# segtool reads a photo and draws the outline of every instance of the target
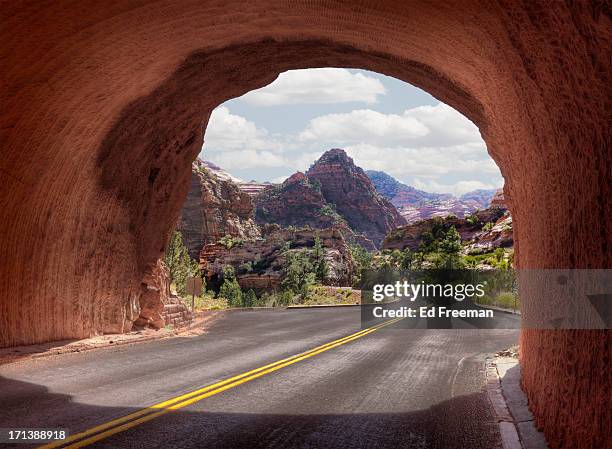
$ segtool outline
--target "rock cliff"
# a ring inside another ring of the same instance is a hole
[[[287,251],[298,251],[314,247],[316,235],[319,236],[329,268],[329,275],[324,283],[337,286],[350,286],[354,270],[354,265],[350,250],[340,228],[335,227],[319,230],[314,230],[310,228],[290,229],[282,228],[274,224],[264,226],[262,230],[263,238],[247,241],[243,241],[233,247],[219,243],[205,245],[200,254],[200,269],[207,279],[207,284],[213,287],[218,286],[224,266],[231,265],[235,270],[238,282],[244,290],[252,289],[256,291],[279,289],[283,276],[283,268]]]
[[[341,149],[333,149],[324,153],[310,168],[306,173],[310,182],[320,186],[321,193],[327,202],[334,205],[335,210],[346,222],[349,227],[359,233],[363,233],[378,246],[388,232],[406,223],[391,203],[377,192],[372,182],[361,168],[356,166],[351,158]]]
[[[382,245],[382,249],[406,249],[417,250],[421,244],[423,234],[431,231],[436,227],[441,226],[446,229],[454,226],[460,235],[462,241],[466,246],[466,252],[470,254],[482,252],[488,252],[499,247],[513,247],[512,230],[512,220],[505,207],[494,206],[474,213],[466,218],[460,218],[454,215],[444,217],[435,217],[415,222],[399,228],[387,235]]]
[[[183,235],[184,242],[189,251],[191,257],[197,260],[201,249],[205,244],[214,243],[226,235],[249,239],[259,237],[259,230],[252,218],[253,208],[251,197],[246,193],[241,191],[236,183],[240,180],[223,171],[215,165],[196,159],[192,166],[191,183],[189,193],[181,211],[178,228]]]

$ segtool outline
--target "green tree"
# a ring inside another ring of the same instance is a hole
[[[200,276],[199,266],[197,262],[190,257],[187,249],[183,242],[182,233],[176,230],[173,234],[165,253],[164,261],[169,270],[171,279],[177,289],[178,294],[184,296],[186,287],[186,278],[191,277]]]
[[[351,254],[356,267],[355,272],[353,283],[356,287],[362,281],[364,273],[372,269],[373,267],[373,255],[362,247],[361,245],[356,244],[350,246]]]
[[[454,226],[451,226],[444,234],[442,239],[437,242],[437,246],[439,255],[436,259],[435,264],[438,268],[455,269],[462,268],[464,264],[460,256],[460,252],[462,248],[460,235]]]
[[[325,258],[325,253],[321,241],[320,237],[317,233],[315,236],[315,241],[312,253],[312,263],[314,266],[314,270],[315,276],[317,281],[323,282],[328,278],[329,274],[329,267],[326,259]]]
[[[288,290],[299,295],[302,300],[308,296],[308,288],[314,283],[315,277],[312,264],[304,252],[300,251],[293,252],[286,252],[286,259],[284,269],[284,277],[282,283],[283,290]]]
[[[223,282],[219,292],[219,296],[227,300],[230,307],[238,307],[242,306],[242,291],[236,278],[234,269],[232,266],[226,265],[223,269]]]

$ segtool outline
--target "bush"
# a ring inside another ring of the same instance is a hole
[[[242,292],[240,287],[237,281],[233,267],[229,266],[225,266],[223,270],[223,283],[221,286],[218,296],[227,300],[229,307],[238,307],[242,306]]]
[[[482,230],[486,232],[491,230],[493,228],[494,224],[495,223],[489,222],[483,226]]]
[[[224,246],[229,250],[235,246],[240,246],[244,243],[242,239],[228,235],[225,236],[218,240],[218,243]]]
[[[497,294],[495,299],[495,303],[500,307],[511,309],[519,308],[520,304],[517,295],[511,292],[501,292]]]
[[[254,291],[250,289],[243,295],[242,302],[242,306],[245,307],[252,307],[256,305],[258,300],[256,295]]]

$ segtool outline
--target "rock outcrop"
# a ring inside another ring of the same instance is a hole
[[[315,236],[319,236],[324,253],[329,269],[329,274],[324,283],[337,286],[350,286],[354,270],[354,265],[350,250],[340,229],[336,227],[319,230],[314,230],[310,228],[291,229],[281,228],[277,225],[265,225],[262,230],[263,238],[243,242],[230,248],[220,243],[205,245],[200,254],[200,267],[207,280],[208,284],[214,288],[219,285],[224,266],[229,265],[234,268],[240,287],[246,290],[251,289],[258,291],[279,289],[283,276],[283,269],[286,258],[286,251],[298,251],[313,248],[315,244]]]
[[[139,299],[139,315],[133,324],[134,328],[139,328],[150,327],[155,329],[159,329],[167,325],[177,328],[188,325],[192,320],[192,313],[184,303],[170,290],[170,274],[168,269],[162,259],[159,259],[156,264],[144,277],[142,283],[143,292]]]
[[[498,219],[490,229],[482,231],[473,236],[471,240],[464,250],[468,254],[474,254],[487,253],[499,248],[508,248],[513,247],[514,243],[512,223],[512,218],[508,212]]]
[[[303,172],[297,172],[288,178],[280,185],[271,185],[267,187],[254,197],[256,222],[261,225],[270,224],[277,224],[283,227],[295,226],[300,227],[310,227],[314,229],[325,229],[333,226],[339,230],[349,244],[358,244],[369,250],[377,249],[375,243],[363,233],[357,232],[349,226],[344,218],[337,212],[335,204],[329,203],[323,195],[320,184],[311,180]]]
[[[389,233],[382,244],[382,249],[397,249],[402,250],[406,248],[417,250],[421,244],[423,234],[440,227],[446,230],[453,226],[457,230],[465,244],[474,244],[473,252],[484,252],[485,247],[488,251],[500,247],[511,247],[513,243],[512,238],[511,218],[504,207],[492,207],[481,211],[478,211],[466,218],[460,218],[454,215],[443,217],[436,217],[415,222],[399,228]],[[484,231],[483,227],[490,222],[491,229]]]
[[[392,204],[378,193],[371,181],[362,169],[356,166],[351,158],[341,149],[333,149],[324,153],[309,169],[306,174],[310,182],[318,184],[322,195],[329,204],[333,204],[335,210],[355,232],[364,234],[378,246],[388,232],[406,223]]]
[[[284,181],[281,185],[275,185],[267,187],[254,198],[255,210],[255,219],[258,224],[262,225],[270,223],[275,223],[283,227],[294,226],[307,226],[317,229],[323,229],[342,222],[342,218],[336,213],[332,205],[328,204],[323,196],[320,187],[312,183],[304,173],[297,172]]]
[[[241,191],[236,183],[241,181],[213,164],[197,159],[192,165],[191,186],[185,202],[181,211],[178,228],[183,235],[183,239],[191,257],[197,260],[201,249],[206,244],[214,243],[226,235],[248,239],[259,237],[259,230],[252,218],[253,208],[251,197],[246,193]]]

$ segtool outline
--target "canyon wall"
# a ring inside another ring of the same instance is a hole
[[[312,67],[357,67],[380,72],[419,86],[470,118],[478,127],[505,179],[505,192],[514,222],[516,258],[521,268],[611,268],[612,211],[609,118],[611,21],[608,5],[599,1],[550,2],[542,0],[469,0],[402,2],[389,0],[224,2],[160,0],[152,3],[133,0],[106,2],[57,0],[41,6],[38,2],[4,2],[0,15],[1,62],[0,161],[0,347],[86,336],[130,328],[146,271],[160,257],[190,186],[191,165],[202,145],[204,128],[211,110],[224,101],[270,83],[283,70]],[[560,331],[524,330],[521,341],[523,383],[538,425],[543,428],[552,448],[587,449],[610,446],[610,331]]]
[[[193,259],[198,260],[201,249],[206,244],[216,243],[219,239],[227,235],[245,239],[256,238],[260,236],[259,230],[252,218],[253,212],[253,206],[251,198],[248,194],[240,190],[237,184],[227,177],[220,173],[220,169],[214,170],[208,167],[204,161],[197,159],[193,162],[189,193],[181,210],[179,222],[177,229],[182,233],[184,243]]]

